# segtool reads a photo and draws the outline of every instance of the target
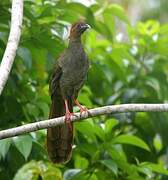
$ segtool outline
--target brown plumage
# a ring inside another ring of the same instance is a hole
[[[55,127],[47,129],[47,149],[50,160],[54,163],[65,163],[70,159],[71,155],[73,139],[73,125],[70,121],[71,117],[73,114],[73,104],[75,103],[80,107],[81,112],[87,109],[82,108],[76,99],[79,91],[83,85],[86,78],[89,66],[88,58],[84,51],[81,41],[81,36],[83,33],[89,26],[83,22],[79,22],[72,25],[70,33],[69,42],[68,48],[62,53],[60,57],[56,62],[51,79],[49,87],[50,87],[50,91],[52,103],[50,109],[49,118],[53,118],[65,115],[65,124]]]

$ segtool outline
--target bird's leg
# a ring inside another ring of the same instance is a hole
[[[75,104],[79,107],[81,115],[83,112],[87,112],[89,115],[89,112],[87,108],[86,107],[82,107],[82,106],[78,101],[77,99],[74,99]]]
[[[65,116],[65,123],[70,123],[72,115],[73,117],[74,115],[74,113],[70,112],[68,106],[68,102],[69,101],[65,100],[65,111],[66,109]]]

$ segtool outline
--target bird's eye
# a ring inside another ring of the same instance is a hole
[[[78,24],[77,27],[79,30],[81,28],[81,24]]]

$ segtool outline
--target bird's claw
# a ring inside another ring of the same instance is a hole
[[[69,112],[68,111],[65,115],[65,123],[70,123],[71,121],[72,116],[78,116],[73,113]]]
[[[71,132],[72,130],[73,132],[73,126],[72,128],[71,119],[73,115],[74,117],[74,113],[68,112],[66,112],[65,117],[65,124],[67,124]]]
[[[88,109],[85,107],[81,107],[80,110],[81,115],[83,112],[88,112]]]
[[[87,113],[88,115],[92,115],[91,114],[87,108],[85,107],[81,107],[80,110],[80,118],[82,115],[82,113]]]

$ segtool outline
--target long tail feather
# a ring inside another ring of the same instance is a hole
[[[71,157],[72,148],[73,138],[73,125],[71,122],[70,124],[66,124],[55,127],[54,127],[47,129],[47,149],[50,160],[54,163],[66,163]],[[59,117],[65,115],[65,108],[63,99],[59,96],[57,97],[53,97],[52,100],[52,105],[51,103],[49,118],[54,118]],[[73,112],[73,107],[71,99],[68,103],[70,112]]]

